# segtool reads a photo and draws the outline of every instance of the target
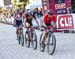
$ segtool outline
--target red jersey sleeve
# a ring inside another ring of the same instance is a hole
[[[56,17],[58,16],[54,15],[53,16],[53,20],[55,24],[56,22]]]

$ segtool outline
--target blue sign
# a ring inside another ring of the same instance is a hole
[[[57,9],[56,12],[58,14],[65,14],[66,13],[66,9]]]

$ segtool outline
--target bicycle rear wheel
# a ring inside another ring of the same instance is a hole
[[[37,36],[35,32],[33,32],[32,35],[32,46],[35,51],[37,48]]]
[[[17,36],[18,44],[20,44],[20,38],[17,33]]]
[[[31,47],[30,46],[30,43],[28,33],[28,31],[26,31],[25,34],[25,43],[27,48]]]
[[[40,42],[39,41],[40,47],[40,51],[43,52],[44,52],[45,48],[45,44],[41,45],[43,44],[40,43],[42,38],[43,34],[43,32],[40,37]],[[44,37],[44,39],[45,39],[45,38]]]
[[[23,47],[24,45],[24,40],[23,29],[19,29],[18,31],[19,31],[17,35],[17,39],[20,45],[21,43]],[[19,36],[18,37],[18,35],[19,35]]]
[[[21,36],[21,40],[20,41],[22,46],[24,46],[24,36],[22,31]]]
[[[48,40],[47,47],[48,53],[49,55],[53,55],[56,47],[56,39],[54,34],[49,32],[48,36]]]

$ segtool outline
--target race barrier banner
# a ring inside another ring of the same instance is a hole
[[[58,15],[57,18],[56,24],[57,28],[64,29],[75,29],[75,14],[65,14],[61,15]]]

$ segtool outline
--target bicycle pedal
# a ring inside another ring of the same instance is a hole
[[[45,44],[42,44],[39,46],[44,47],[45,47]]]

